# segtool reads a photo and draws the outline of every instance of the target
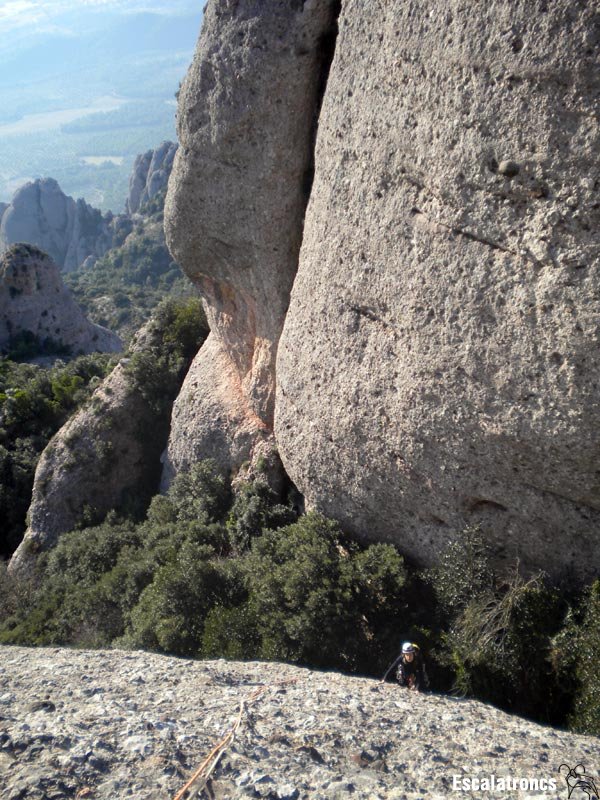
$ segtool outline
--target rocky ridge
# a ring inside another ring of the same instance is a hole
[[[160,456],[165,447],[169,424],[170,406],[168,398],[176,393],[182,381],[174,378],[175,386],[168,385],[164,376],[160,390],[162,403],[151,400],[140,384],[134,361],[139,355],[148,370],[156,369],[155,361],[149,362],[162,339],[155,320],[151,318],[137,333],[125,355],[95,391],[89,402],[76,412],[53,438],[43,452],[37,465],[26,533],[10,562],[10,568],[14,573],[26,575],[34,564],[39,553],[53,546],[61,534],[72,530],[81,522],[84,511],[95,520],[101,521],[110,510],[127,506],[139,510],[158,489],[161,469]]]
[[[422,797],[525,798],[566,797],[568,792],[563,765],[582,764],[596,781],[600,754],[599,740],[550,729],[509,715],[475,701],[414,693],[393,684],[328,672],[316,672],[286,664],[257,662],[191,661],[143,653],[2,647],[0,651],[0,790],[5,800],[56,800],[69,797],[150,799],[174,797],[217,743],[234,727],[242,700],[248,701],[235,737],[218,762],[201,796],[222,800],[247,797],[271,800],[415,800]],[[453,790],[454,777],[488,779],[555,779],[555,791],[517,789],[504,792]],[[252,694],[263,689],[263,694],[252,702]]]
[[[59,268],[50,257],[35,247],[21,244],[13,246],[0,257],[0,349],[6,350],[10,345],[12,338],[26,332],[34,334],[42,343],[48,339],[70,348],[73,353],[118,352],[122,350],[122,343],[118,336],[108,329],[90,322],[73,300],[69,291],[63,284]]]
[[[0,229],[0,253],[5,251],[14,243],[25,242],[36,246],[51,256],[61,269],[67,272],[74,270],[86,263],[90,265],[109,250],[113,242],[113,218],[111,214],[104,215],[81,199],[76,200],[64,194],[56,180],[48,177],[29,182],[17,190],[10,204],[1,216]]]

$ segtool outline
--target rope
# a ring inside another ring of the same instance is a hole
[[[213,748],[192,776],[179,792],[174,796],[173,800],[182,800],[191,789],[202,780],[202,784],[197,787],[199,792],[205,787],[211,774],[216,767],[221,757],[234,738],[241,724],[245,709],[268,691],[276,687],[288,684],[297,683],[298,678],[290,678],[274,684],[261,686],[240,702],[238,717],[230,730]]]

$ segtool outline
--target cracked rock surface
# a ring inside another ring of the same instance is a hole
[[[545,728],[477,702],[432,695],[417,695],[393,684],[274,663],[183,660],[139,652],[4,647],[0,649],[0,795],[6,800],[56,800],[70,798],[173,798],[238,718],[240,701],[265,687],[264,694],[247,706],[234,740],[219,761],[201,796],[217,798],[265,798],[269,800],[334,800],[349,797],[368,800],[443,798],[452,794],[453,776],[556,779],[560,797],[564,782],[558,771],[561,764],[583,764],[592,775],[600,763],[600,740]],[[551,796],[540,792],[517,791],[503,795],[518,798]],[[482,798],[497,796],[486,792],[463,791],[455,795]]]
[[[600,424],[597,384],[600,376],[599,319],[600,224],[597,105],[600,88],[598,14],[588,3],[497,0],[446,4],[347,0],[343,3],[335,52],[319,120],[315,179],[307,211],[299,267],[277,355],[276,440],[286,470],[310,506],[338,519],[349,530],[375,540],[390,539],[419,562],[431,563],[452,533],[479,522],[501,560],[561,577],[570,569],[582,579],[592,578],[600,560],[600,473],[597,468]]]

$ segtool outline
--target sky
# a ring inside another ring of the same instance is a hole
[[[87,15],[91,12],[108,12],[118,14],[128,14],[147,11],[167,16],[174,16],[188,14],[203,5],[202,0],[0,0],[0,37],[9,33],[27,33],[32,35],[54,31],[69,34],[77,35],[77,21],[81,19],[81,14]]]

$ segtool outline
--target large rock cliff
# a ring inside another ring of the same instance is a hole
[[[292,2],[272,8],[250,0],[215,0],[208,5],[198,51],[179,98],[179,149],[167,200],[167,235],[174,256],[205,294],[212,331],[209,343],[200,353],[175,415],[169,451],[170,470],[219,450],[223,466],[234,467],[251,454],[252,441],[271,440],[275,406],[275,438],[286,469],[308,501],[363,536],[393,540],[418,561],[430,562],[452,533],[478,521],[502,558],[546,569],[556,578],[571,568],[582,577],[592,575],[600,557],[599,403],[598,242],[598,15],[590,3],[492,0],[487,3],[342,2],[335,54],[320,113],[311,198],[304,221],[305,193],[310,187],[312,130],[326,73],[327,32],[331,29],[335,3]]]
[[[202,292],[212,332],[193,363],[174,409],[162,485],[196,460],[210,457],[231,474],[264,454],[276,465],[275,450],[309,506],[321,510],[363,538],[391,540],[419,563],[433,563],[439,550],[465,526],[479,524],[508,569],[518,559],[527,570],[543,568],[554,578],[595,576],[600,558],[600,472],[597,467],[600,421],[596,387],[600,373],[598,145],[599,17],[590,3],[565,1],[424,3],[296,0],[271,6],[254,0],[210,0],[194,61],[181,90],[178,114],[180,146],[175,157],[165,209],[165,229],[171,253]],[[150,175],[152,158],[140,161],[140,174]]]
[[[591,578],[600,563],[600,473],[596,467],[600,436],[600,408],[595,387],[600,375],[598,146],[597,102],[600,90],[598,15],[587,2],[473,2],[447,7],[437,2],[365,4],[351,0],[344,3],[334,62],[319,123],[315,180],[306,219],[300,263],[277,361],[277,441],[287,470],[309,501],[359,533],[395,540],[412,556],[430,563],[450,532],[478,522],[504,558],[559,575],[572,569]]]
[[[49,256],[33,246],[21,244],[13,246],[0,257],[0,352],[9,350],[15,339],[25,334],[32,334],[42,344],[48,341],[67,347],[74,353],[117,352],[122,350],[122,342],[116,334],[104,327],[91,323],[74,301],[69,291],[63,283],[58,267]]]
[[[63,193],[56,181],[50,177],[27,183],[16,192],[11,203],[0,216],[0,253],[15,243],[22,242],[33,244],[49,254],[64,271],[74,271],[88,259],[95,259],[105,254],[113,244],[112,215],[104,215],[81,199],[76,201]]]

